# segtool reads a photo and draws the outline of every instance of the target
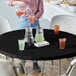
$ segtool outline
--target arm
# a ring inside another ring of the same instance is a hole
[[[43,6],[43,0],[39,0],[39,8],[37,13],[36,14],[36,20],[40,18],[42,15],[44,11]]]
[[[15,6],[13,5],[19,4],[20,5],[24,3],[23,1],[19,0],[7,0],[7,4],[10,6]]]
[[[34,17],[31,17],[30,20],[31,25],[32,24],[41,17],[44,11],[43,6],[43,0],[39,0],[38,10]]]

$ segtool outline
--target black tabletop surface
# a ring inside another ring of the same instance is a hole
[[[72,34],[60,31],[60,33],[58,35],[54,34],[54,31],[49,29],[44,29],[44,36],[46,41],[50,42],[50,45],[42,47],[37,47],[33,45],[29,46],[27,44],[25,50],[21,52],[20,50],[19,52],[18,43],[18,39],[22,39],[24,38],[25,30],[18,30],[6,33],[0,36],[0,53],[5,54],[3,55],[8,55],[8,56],[17,58],[27,60],[51,60],[65,58],[76,56],[76,36]],[[66,44],[66,45],[65,49],[61,50],[59,48],[59,44],[58,39],[60,38],[65,38],[67,39]],[[33,36],[35,36],[35,34],[36,30],[34,28],[33,32]]]

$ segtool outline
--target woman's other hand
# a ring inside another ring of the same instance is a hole
[[[25,14],[25,12],[23,11],[17,11],[16,14],[18,16],[24,16]]]
[[[29,22],[32,24],[37,20],[36,17],[37,16],[32,16],[29,18]]]

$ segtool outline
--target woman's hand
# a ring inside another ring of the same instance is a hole
[[[36,16],[32,16],[29,18],[29,21],[32,25],[36,20]]]
[[[17,11],[16,14],[18,16],[25,16],[25,12],[21,11]]]

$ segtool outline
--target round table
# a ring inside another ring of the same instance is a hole
[[[51,45],[41,47],[37,47],[33,45],[30,46],[26,45],[25,50],[21,51],[19,51],[18,44],[18,39],[22,39],[24,38],[25,30],[18,30],[6,33],[2,35],[0,35],[0,53],[1,53],[8,56],[21,59],[28,60],[51,60],[65,58],[76,56],[76,36],[72,34],[66,32],[60,31],[59,34],[55,35],[57,34],[54,34],[54,31],[50,29],[44,29],[44,34],[45,40],[49,42],[50,44]],[[66,40],[67,38],[66,45],[65,49],[61,50],[60,48],[59,50],[59,43],[58,39],[61,38],[66,38]],[[36,30],[34,28],[33,31],[33,36],[35,37]]]

